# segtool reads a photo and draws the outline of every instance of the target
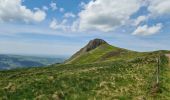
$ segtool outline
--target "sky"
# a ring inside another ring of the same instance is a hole
[[[71,55],[77,51],[85,45],[91,40],[97,38],[103,39],[110,44],[115,46],[132,50],[141,51],[166,50],[170,50],[170,41],[169,43],[170,35],[170,0],[0,0],[0,54],[13,54],[48,55]]]

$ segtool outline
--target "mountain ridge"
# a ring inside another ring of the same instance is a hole
[[[105,41],[102,39],[92,39],[94,40],[90,40],[89,43],[82,48],[72,56],[65,62],[66,64],[79,63],[88,63],[92,62],[105,60],[105,59],[121,55],[122,53],[126,53],[135,52],[133,51],[132,51],[121,48],[116,47],[109,44]],[[91,62],[90,60],[91,58]]]

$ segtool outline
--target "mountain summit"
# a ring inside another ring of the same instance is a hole
[[[100,46],[105,44],[109,45],[107,42],[102,39],[100,39],[96,38],[96,39],[91,40],[86,46],[81,49],[76,53],[69,59],[65,62],[68,63],[70,63],[76,58],[81,55],[85,54],[95,49]]]
[[[93,39],[95,40],[91,40],[85,47],[80,50],[80,51],[87,52],[88,52],[100,46],[100,45],[107,44],[109,44],[107,42],[101,39]]]
[[[109,44],[105,41],[101,39],[94,39],[90,41],[86,46],[81,49],[76,53],[69,59],[64,63],[69,64],[81,63],[80,64],[86,63],[99,62],[103,61],[110,60],[118,56],[121,56],[123,53],[123,55],[127,52],[129,51],[127,50],[116,47],[113,46]]]

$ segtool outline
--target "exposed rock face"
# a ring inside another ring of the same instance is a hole
[[[100,45],[107,44],[109,44],[107,42],[101,39],[93,39],[95,40],[91,40],[86,46],[81,49],[71,57],[68,61],[71,60],[80,55],[90,51],[100,46]]]
[[[83,49],[84,52],[87,52],[92,50],[103,44],[107,44],[108,43],[101,39],[93,39],[95,40],[91,40]]]

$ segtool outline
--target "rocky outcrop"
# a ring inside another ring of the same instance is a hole
[[[95,40],[91,40],[86,46],[81,49],[76,53],[68,60],[66,62],[71,60],[82,54],[83,54],[95,49],[96,48],[104,44],[109,44],[107,42],[101,39],[93,39]]]
[[[84,52],[88,52],[96,48],[101,45],[106,44],[107,44],[107,42],[101,39],[93,39],[95,40],[91,40],[82,50]]]

